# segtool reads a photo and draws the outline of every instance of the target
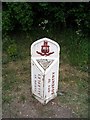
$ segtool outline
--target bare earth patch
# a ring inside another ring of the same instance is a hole
[[[12,91],[12,96],[14,96],[14,98],[10,103],[6,104],[3,105],[3,118],[8,118],[6,117],[15,118],[48,118],[46,117],[51,118],[72,118],[76,116],[73,114],[71,109],[66,107],[67,106],[63,106],[59,104],[58,98],[56,98],[48,103],[47,105],[43,105],[36,100],[36,99],[32,97],[30,89],[30,86],[28,85],[22,84],[21,89],[19,92],[14,93],[14,91]],[[23,100],[21,96],[22,95],[26,98]]]
[[[14,85],[13,89],[9,91],[9,93],[12,98],[10,101],[6,102],[3,103],[3,118],[40,118],[74,118],[79,117],[73,110],[74,105],[69,105],[71,104],[67,101],[66,100],[63,104],[64,99],[69,99],[67,93],[71,88],[71,90],[74,95],[74,98],[76,94],[76,101],[78,94],[79,96],[79,91],[76,90],[77,86],[76,81],[73,79],[80,78],[87,78],[88,76],[88,74],[84,72],[78,71],[74,68],[72,67],[68,64],[63,64],[63,62],[60,66],[60,77],[59,84],[63,86],[60,87],[59,85],[59,92],[63,91],[62,95],[59,94],[54,100],[50,101],[47,105],[43,105],[37,101],[34,97],[33,98],[31,93],[30,76],[30,71],[29,60],[24,60],[26,61],[21,61],[8,63],[8,65],[6,66],[3,66],[3,70],[4,68],[5,67],[5,70],[13,70],[15,71],[15,75],[17,80],[17,84]],[[7,95],[8,97],[8,92],[4,95]],[[72,100],[71,103],[73,104]],[[71,97],[70,99],[72,99]],[[9,74],[8,75],[9,77]]]

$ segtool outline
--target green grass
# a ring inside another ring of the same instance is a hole
[[[16,41],[18,52],[18,56],[14,61],[10,59],[5,51],[4,50],[3,57],[3,85],[2,83],[3,91],[3,102],[6,103],[10,103],[10,102],[13,98],[11,94],[11,90],[12,92],[15,88],[17,91],[15,92],[20,92],[19,85],[21,85],[23,82],[22,77],[24,77],[23,79],[27,79],[25,75],[26,73],[26,75],[30,74],[28,68],[28,64],[30,63],[25,63],[26,60],[29,59],[29,55],[30,49],[31,44],[36,40],[41,38],[46,37],[50,38],[58,42],[61,47],[61,52],[60,56],[61,60],[61,64],[69,64],[70,65],[77,68],[77,73],[81,69],[86,72],[87,72],[88,53],[88,38],[81,37],[77,35],[76,35],[75,31],[70,30],[62,31],[56,31],[55,33],[55,30],[49,31],[48,33],[45,31],[35,30],[37,31],[30,31],[32,32],[25,34],[27,33],[16,34],[12,35],[13,39],[17,40]],[[75,72],[73,77],[69,76],[63,79],[63,75],[61,72],[59,86],[60,90],[64,90],[65,92],[65,94],[61,96],[57,96],[59,97],[60,104],[65,104],[63,105],[69,106],[74,110],[77,116],[82,117],[87,117],[88,111],[87,113],[88,107],[88,98],[87,91],[88,85],[87,78],[83,78],[75,76]],[[22,93],[20,96],[20,101],[21,101],[25,102],[26,98]],[[21,73],[18,77],[17,74],[18,74],[14,67],[16,67],[21,70],[21,72],[19,71]],[[8,64],[11,62],[15,64],[15,65],[13,68],[12,70]],[[65,86],[69,85],[65,88],[67,89],[64,89]],[[18,64],[14,63],[17,62]],[[73,82],[73,83],[71,82],[72,80]],[[65,84],[62,83],[64,82]],[[17,90],[16,88],[17,85]]]
[[[59,43],[59,44],[61,48],[61,58],[65,58],[63,59],[66,60],[66,62],[70,62],[68,63],[74,66],[77,66],[78,68],[83,70],[86,71],[88,70],[87,64],[88,60],[88,39],[90,39],[86,37],[81,34],[77,35],[76,32],[71,29],[67,29],[63,31],[59,30],[60,31],[56,30],[48,30],[48,32],[45,31],[47,30],[42,30],[38,29],[40,30],[35,29],[34,31],[30,31],[30,33],[20,33],[12,35],[13,42],[14,41],[16,42],[12,44],[15,44],[18,52],[17,51],[17,56],[16,56],[15,60],[19,59],[23,59],[29,55],[30,51],[31,50],[29,50],[32,43],[37,40],[44,37],[47,37],[52,39]],[[6,60],[3,58],[4,63],[7,63],[9,61],[6,56]],[[8,51],[12,54],[14,54],[16,51]],[[10,43],[11,43],[12,40],[9,39]],[[7,44],[6,45],[7,47]]]
[[[73,110],[77,116],[78,117],[84,118],[88,118],[88,83],[87,78],[88,80],[87,76],[86,79],[80,78],[82,77],[77,77],[74,75],[75,76],[71,77],[70,76],[64,79],[61,79],[63,80],[59,82],[59,88],[62,93],[63,90],[63,95],[61,96],[58,94],[59,99],[60,103],[66,105],[64,106],[68,106],[69,105]],[[68,87],[65,87],[66,86]]]
[[[5,68],[2,73],[3,73],[2,86],[2,96],[3,102],[7,103],[6,102],[8,103],[11,102],[12,98],[13,98],[11,94],[11,91],[13,91],[15,85],[16,86],[18,82],[18,79],[17,78],[14,70],[12,70]]]
[[[16,71],[14,69],[10,69],[4,68],[6,69],[3,69],[2,73],[3,71],[3,85],[2,83],[3,87],[3,90],[5,91],[9,90],[12,90],[14,85],[18,84],[18,79],[16,75]]]
[[[25,95],[21,94],[20,98],[20,102],[21,101],[24,103],[26,99]]]
[[[69,64],[80,67],[81,69],[81,67],[85,67],[86,66],[87,68],[88,54],[88,38],[81,36],[78,35],[74,32],[76,31],[68,30],[63,33],[62,34],[60,37],[61,43],[60,41],[62,52],[61,54],[64,55],[62,56],[66,55],[68,60],[69,60]],[[59,41],[58,38],[57,40]]]
[[[51,38],[51,39],[56,41],[57,42],[58,42],[61,47],[61,56],[63,59],[65,55],[66,57],[66,63],[68,60],[69,64],[70,64],[74,66],[76,66],[85,71],[85,70],[87,71],[88,54],[88,39],[90,39],[84,36],[80,33],[78,36],[76,33],[76,31],[74,31],[71,29],[67,29],[63,31],[59,30],[60,31],[56,30],[52,30],[48,31],[48,34],[47,32],[42,30],[42,31],[37,30],[28,35],[28,38],[34,39],[32,40],[31,41],[32,44],[32,41],[34,41],[40,38],[46,37]]]
[[[2,97],[3,101],[3,103],[10,103],[12,99],[12,96],[7,96],[3,95]]]

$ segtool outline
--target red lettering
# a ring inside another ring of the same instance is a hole
[[[50,79],[48,79],[48,83],[50,83]]]
[[[48,85],[48,92],[50,92],[50,85]]]
[[[40,89],[41,80],[41,76],[42,75],[38,74],[38,93],[40,96],[40,91],[41,87]]]
[[[36,83],[37,85],[36,78],[37,78],[35,74],[34,77],[35,81],[34,88],[36,93]]]
[[[38,84],[38,88],[40,88],[40,84]]]
[[[40,84],[40,80],[38,80],[38,84]]]
[[[55,77],[55,72],[52,72],[52,89],[51,94],[54,94],[54,89]]]

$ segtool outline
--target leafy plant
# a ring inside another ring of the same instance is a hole
[[[10,36],[6,35],[3,35],[3,49],[7,54],[10,60],[15,60],[18,56],[18,48],[16,43],[14,39],[13,40]],[[5,57],[5,56],[4,55],[4,57]]]
[[[12,31],[13,29],[14,24],[13,23],[11,19],[11,12],[8,10],[4,11],[2,11],[2,27],[3,33],[7,33],[8,31]]]
[[[20,100],[21,101],[24,103],[26,99],[26,96],[22,94],[21,93]]]
[[[14,30],[18,30],[28,31],[32,29],[30,28],[37,27],[38,27],[39,24],[45,20],[48,20],[48,24],[47,24],[49,28],[52,28],[53,26],[57,28],[58,26],[61,30],[61,28],[71,27],[77,30],[81,30],[85,35],[89,35],[88,34],[90,30],[90,26],[89,23],[90,19],[89,15],[90,13],[89,4],[87,3],[53,3],[35,3],[19,2],[20,3],[16,2],[11,3],[9,2],[5,2],[7,3],[3,3],[2,21],[2,28],[4,32],[8,32]]]
[[[17,26],[19,30],[22,30],[23,28],[24,31],[32,29],[31,28],[31,26],[33,22],[32,16],[33,16],[32,12],[32,8],[30,3],[16,3],[18,2],[12,3],[8,3],[8,2],[2,6],[5,6],[3,7],[2,22],[2,28],[3,32],[7,32],[6,33],[13,30],[17,29]]]
[[[18,55],[17,46],[14,42],[13,44],[9,45],[7,49],[7,52],[10,58],[14,60],[17,56]]]
[[[10,36],[5,33],[4,35],[3,33],[2,39],[2,43],[3,51],[7,51],[8,46],[11,44],[15,43],[15,40],[10,37]]]

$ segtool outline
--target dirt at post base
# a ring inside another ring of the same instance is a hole
[[[31,92],[30,77],[30,68],[29,68],[28,67],[28,63],[30,62],[26,61],[26,64],[25,61],[22,63],[26,65],[26,67],[23,72],[21,61],[20,62],[21,63],[10,63],[5,67],[12,70],[13,69],[17,72],[16,75],[20,81],[21,82],[16,85],[15,85],[12,91],[7,92],[7,96],[11,95],[10,96],[12,97],[11,101],[3,103],[2,110],[2,117],[5,118],[77,118],[76,114],[73,111],[69,105],[66,106],[60,102],[60,98],[63,97],[59,95],[55,98],[49,102],[45,105],[43,105],[37,100],[33,97],[32,96]],[[86,73],[80,73],[76,70],[68,65],[62,64],[61,68],[60,69],[62,73],[62,81],[66,78],[71,76],[72,78],[75,74],[75,76],[83,77],[85,76],[86,78]],[[27,68],[29,69],[25,69]]]
[[[6,118],[71,118],[75,117],[75,116],[70,108],[69,108],[65,106],[60,105],[58,96],[52,100],[50,101],[45,105],[43,105],[31,95],[30,86],[28,85],[23,84],[22,86],[21,84],[22,88],[22,92],[25,96],[27,98],[23,101],[20,100],[21,91],[17,93],[13,93],[12,91],[12,97],[13,95],[15,96],[13,100],[10,103],[6,104],[7,103],[3,104],[3,116],[1,117]]]

